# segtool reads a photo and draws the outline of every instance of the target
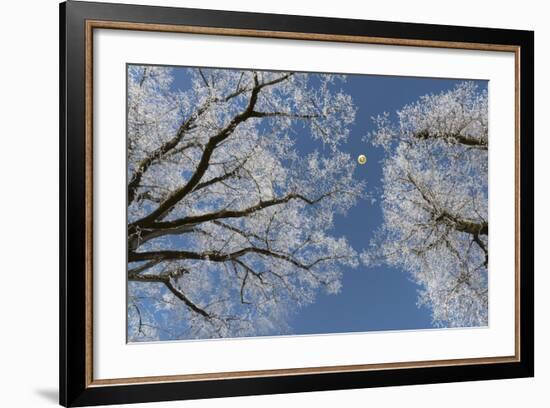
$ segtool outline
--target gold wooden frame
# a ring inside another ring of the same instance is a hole
[[[258,377],[289,376],[293,375],[364,371],[428,367],[455,366],[478,364],[513,363],[521,361],[520,348],[520,183],[520,46],[509,45],[386,38],[378,37],[322,34],[205,27],[93,20],[87,20],[85,29],[86,55],[85,71],[86,93],[86,116],[85,149],[86,155],[85,170],[86,223],[85,244],[86,327],[85,366],[85,388],[103,386],[209,380],[216,380]],[[420,47],[458,49],[503,52],[513,52],[515,59],[515,352],[513,356],[490,357],[423,361],[367,364],[313,367],[211,373],[106,379],[93,379],[93,372],[93,33],[93,29],[114,29],[138,31],[161,32],[230,36],[304,40]]]

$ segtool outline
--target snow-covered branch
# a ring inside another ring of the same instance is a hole
[[[488,104],[486,91],[479,91],[473,83],[466,82],[449,91],[434,95],[427,95],[397,112],[397,120],[392,120],[389,113],[375,118],[376,131],[366,137],[370,142],[385,149],[382,204],[384,223],[370,249],[362,255],[363,261],[370,265],[382,261],[408,271],[421,288],[419,302],[432,308],[434,324],[457,326],[473,326],[486,325],[488,321],[488,304],[487,269],[489,260],[488,245],[489,228],[488,217],[488,156]]]
[[[350,96],[341,91],[343,76],[238,70],[181,68],[189,82],[182,90],[173,87],[174,72],[172,68],[130,66],[128,78],[128,238],[129,286],[129,333],[132,340],[156,339],[163,332],[170,332],[170,338],[219,337],[284,332],[288,315],[298,307],[312,302],[320,288],[332,294],[339,291],[342,265],[357,266],[358,256],[345,239],[328,236],[335,213],[345,213],[361,196],[364,185],[353,180],[354,161],[338,147],[346,139],[356,113]],[[322,156],[316,149],[298,154],[296,144],[297,134],[324,146]],[[155,299],[145,303],[139,299]]]

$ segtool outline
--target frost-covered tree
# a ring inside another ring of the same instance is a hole
[[[383,225],[373,241],[369,250],[362,255],[367,265],[381,261],[408,271],[421,288],[418,302],[432,308],[434,324],[441,326],[475,326],[486,325],[488,321],[488,126],[488,99],[486,91],[480,91],[473,82],[464,82],[447,92],[423,96],[415,103],[406,106],[397,112],[397,119],[392,121],[388,113],[374,118],[376,130],[367,137],[372,143],[385,149],[386,153],[383,163],[383,191],[382,195]]]
[[[317,292],[322,289],[329,293],[338,293],[341,283],[341,266],[357,266],[357,255],[344,238],[328,235],[335,214],[344,213],[355,203],[364,186],[352,179],[353,161],[338,148],[346,139],[355,115],[351,97],[340,90],[344,76],[239,70],[130,66],[128,70],[128,117],[127,121],[128,175],[127,193],[128,209],[128,333],[129,341],[240,336],[286,332],[286,319],[294,310],[313,301]],[[320,147],[303,152],[304,137],[311,139]],[[180,70],[180,85],[174,86],[174,69]]]

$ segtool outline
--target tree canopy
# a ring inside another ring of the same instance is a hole
[[[488,210],[488,100],[486,91],[479,91],[472,82],[464,82],[450,91],[425,96],[397,111],[397,120],[392,120],[388,113],[374,118],[376,129],[365,138],[369,141],[385,149],[386,155],[383,164],[383,190],[381,199],[384,221],[369,249],[361,255],[367,265],[383,262],[409,272],[412,278],[422,287],[418,303],[431,307],[434,324],[442,326],[473,326],[486,325],[488,321],[488,237],[489,233]]]
[[[479,326],[488,324],[488,94],[469,81],[439,94],[428,94],[401,108],[395,116],[385,113],[374,118],[374,130],[363,139],[383,153],[381,188],[378,201],[383,215],[374,239],[362,248],[353,248],[344,236],[336,236],[335,217],[346,213],[368,194],[364,183],[353,177],[358,161],[343,150],[358,113],[344,75],[246,70],[128,65],[127,138],[128,341],[230,337],[292,332],[287,321],[302,307],[314,302],[319,293],[337,294],[341,291],[343,271],[362,265],[365,274],[382,264],[405,271],[420,288],[417,304],[429,307],[434,326]]]
[[[335,214],[345,213],[363,193],[364,185],[353,180],[354,161],[339,148],[348,136],[356,111],[350,96],[342,91],[339,85],[346,77],[337,75],[239,70],[187,68],[188,86],[176,90],[172,68],[132,65],[128,69],[127,147],[128,161],[128,336],[130,341],[160,339],[165,332],[170,339],[239,336],[285,331],[288,316],[299,307],[312,302],[318,292],[337,293],[341,285],[341,266],[358,266],[358,255],[343,237],[329,235]],[[298,152],[299,136],[305,134],[323,146],[322,151]]]

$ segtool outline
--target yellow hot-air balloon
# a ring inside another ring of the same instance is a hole
[[[367,163],[367,159],[366,155],[362,154],[360,155],[359,155],[357,160],[360,165],[363,165]]]

